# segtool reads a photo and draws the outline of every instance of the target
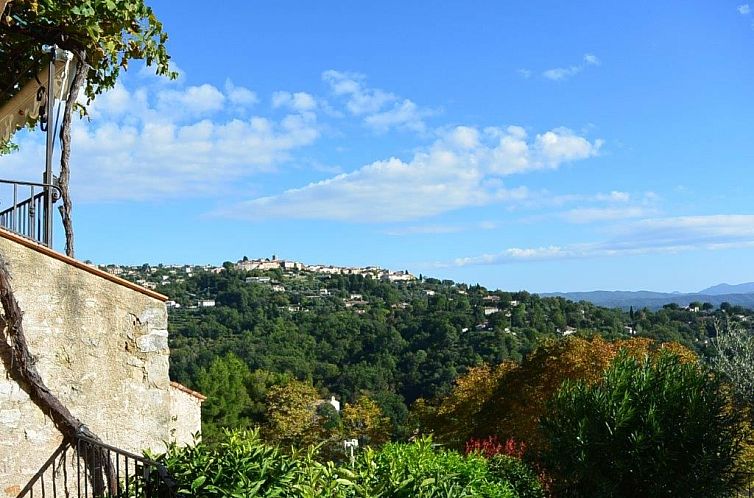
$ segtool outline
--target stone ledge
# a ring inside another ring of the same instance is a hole
[[[134,283],[111,274],[53,250],[4,229],[0,227],[0,237],[19,244],[79,269],[117,284],[164,302],[168,300],[168,297],[140,286]]]

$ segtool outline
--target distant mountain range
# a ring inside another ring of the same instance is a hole
[[[744,294],[754,293],[754,282],[745,283],[734,285],[724,283],[707,288],[699,292],[699,294],[712,295]]]
[[[685,306],[692,302],[708,302],[718,307],[723,302],[754,309],[754,281],[735,285],[721,284],[704,289],[696,293],[667,293],[647,291],[600,291],[580,292],[550,293],[540,294],[544,296],[559,296],[575,301],[588,301],[600,306],[628,309],[630,307],[637,309],[645,307],[656,310],[666,304],[675,303],[681,306]]]

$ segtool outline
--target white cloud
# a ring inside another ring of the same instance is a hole
[[[72,132],[72,192],[77,201],[140,201],[174,197],[216,196],[242,178],[264,171],[270,171],[289,159],[291,152],[314,142],[319,136],[315,113],[291,113],[278,120],[257,116],[241,119],[238,115],[238,106],[253,104],[252,91],[227,84],[224,92],[209,84],[182,88],[175,85],[167,88],[161,85],[144,87],[132,91],[119,82],[112,91],[99,97],[91,108],[91,122],[76,120]],[[19,135],[21,152],[0,158],[0,170],[22,170],[22,165],[40,161],[43,156],[40,134]]]
[[[305,112],[314,110],[317,106],[317,103],[315,99],[311,94],[304,92],[299,92],[293,93],[282,91],[274,93],[272,97],[272,104],[274,108],[286,107],[299,112]]]
[[[572,244],[563,246],[554,245],[530,248],[510,248],[498,253],[458,258],[448,263],[439,263],[438,266],[462,266],[556,260],[666,253],[676,253],[694,250],[716,250],[746,247],[754,247],[754,215],[706,215],[645,219],[623,225],[615,231],[615,237],[607,241],[595,243]]]
[[[597,200],[602,200],[614,202],[626,202],[630,201],[631,197],[630,193],[619,191],[614,190],[607,194],[597,194]]]
[[[566,211],[560,214],[562,218],[571,223],[576,223],[580,224],[625,219],[645,217],[654,213],[654,209],[641,206],[627,206],[623,207],[603,207],[577,208]]]
[[[600,65],[601,62],[595,55],[591,54],[585,54],[583,59],[585,64],[590,65]]]
[[[134,105],[141,105],[136,99],[141,100],[141,95],[135,95],[127,90],[120,82],[116,82],[115,86],[109,91],[101,95],[89,106],[88,112],[90,119],[96,119],[101,116],[100,109],[110,115],[116,116],[121,115],[133,108]],[[81,95],[79,101],[86,98]]]
[[[404,161],[394,157],[367,165],[357,170],[276,195],[249,200],[224,210],[219,214],[247,219],[276,218],[323,219],[357,222],[403,221],[435,215],[460,208],[502,202],[521,202],[529,196],[526,188],[508,188],[501,182],[504,176],[540,169],[554,169],[564,163],[591,157],[597,154],[602,142],[598,140],[591,142],[563,128],[552,130],[528,140],[526,132],[518,126],[506,129],[488,128],[482,133],[471,127],[457,127],[448,132],[427,149],[416,153],[410,160]]]
[[[617,191],[612,191],[606,194],[600,193],[582,200],[588,202],[606,203],[608,205],[579,207],[559,213],[559,217],[570,223],[582,224],[654,216],[658,213],[657,205],[658,197],[652,192],[647,192],[639,196],[633,196],[627,192]]]
[[[199,86],[192,86],[179,90],[168,90],[160,91],[157,95],[157,106],[172,113],[181,112],[192,115],[201,115],[219,111],[223,109],[226,98],[224,94],[215,87],[208,84],[204,84]]]
[[[366,76],[357,73],[343,72],[329,70],[322,73],[322,79],[329,85],[331,90],[335,95],[346,99],[346,108],[351,115],[363,117],[365,125],[378,132],[385,132],[393,128],[408,130],[422,133],[427,129],[423,119],[435,113],[430,110],[421,108],[410,100],[376,88],[371,88],[366,85]]]
[[[231,80],[226,80],[225,85],[225,91],[228,99],[231,103],[243,106],[249,106],[255,104],[259,101],[258,97],[256,93],[244,87],[234,85]]]
[[[748,15],[751,13],[751,9],[749,4],[742,4],[737,7],[737,11],[742,15]]]
[[[549,69],[544,71],[542,74],[545,78],[556,81],[564,80],[574,76],[580,73],[590,66],[598,66],[601,62],[594,54],[585,54],[580,64],[563,67]]]
[[[426,131],[426,127],[423,118],[430,115],[430,112],[420,110],[417,105],[407,99],[389,110],[372,114],[366,117],[364,121],[368,126],[379,132],[385,132],[394,127],[405,129],[417,132],[422,132]]]
[[[378,112],[387,104],[395,102],[399,97],[379,89],[368,88],[365,84],[366,76],[356,73],[341,72],[333,70],[323,72],[322,77],[325,82],[329,84],[331,89],[335,95],[348,97],[346,104],[348,111],[355,115],[372,114]]]
[[[500,223],[489,221],[482,221],[482,222],[455,224],[431,224],[396,227],[385,231],[387,235],[397,236],[410,235],[430,235],[456,233],[465,232],[475,230],[492,230],[499,227]]]

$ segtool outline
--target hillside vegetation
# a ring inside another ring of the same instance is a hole
[[[718,322],[731,319],[750,326],[751,311],[725,304],[719,309],[697,302],[691,310],[672,304],[658,311],[607,309],[558,297],[544,298],[525,292],[492,291],[480,286],[423,278],[410,282],[389,282],[357,275],[332,275],[301,271],[241,271],[228,262],[221,271],[196,268],[187,274],[165,267],[140,267],[131,274],[132,279],[155,283],[157,289],[176,302],[170,310],[171,378],[211,395],[205,406],[205,429],[209,435],[219,427],[244,427],[268,423],[269,391],[297,379],[311,387],[298,395],[324,399],[333,395],[342,403],[354,403],[363,395],[374,401],[390,420],[392,436],[403,437],[411,430],[409,407],[418,399],[431,400],[448,394],[458,376],[482,364],[496,365],[507,360],[520,361],[541,343],[568,335],[599,336],[609,339],[645,337],[662,341],[675,341],[703,355]],[[206,307],[196,307],[201,300]]]

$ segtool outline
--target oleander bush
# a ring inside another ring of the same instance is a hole
[[[547,443],[543,456],[544,463],[555,478],[557,497],[657,497],[664,496],[703,497],[728,496],[736,485],[735,471],[743,436],[740,415],[731,408],[730,397],[718,376],[697,363],[683,362],[676,354],[664,353],[655,359],[638,359],[625,354],[619,356],[596,383],[589,384],[583,381],[566,382],[551,400],[541,424]]]

